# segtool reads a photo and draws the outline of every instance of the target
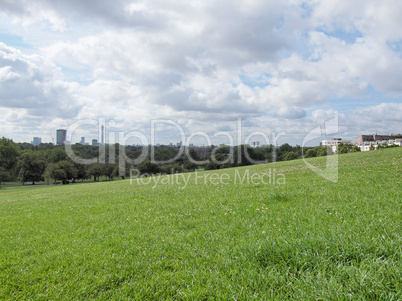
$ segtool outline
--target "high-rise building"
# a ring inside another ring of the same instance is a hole
[[[101,128],[101,144],[104,145],[104,125],[102,125]]]
[[[81,139],[80,144],[85,145],[85,137],[81,137]]]
[[[34,137],[33,140],[32,144],[35,146],[38,146],[41,142],[41,138],[39,137]]]
[[[56,132],[56,143],[57,145],[61,145],[65,143],[66,139],[66,130],[62,129],[58,129]]]
[[[99,144],[98,145],[98,140],[96,139],[92,139],[92,146],[98,146]]]

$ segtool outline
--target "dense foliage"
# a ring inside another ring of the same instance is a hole
[[[95,146],[76,144],[71,146],[73,153],[76,157],[84,160],[95,159],[96,164],[85,164],[74,161],[68,156],[64,146],[56,146],[50,143],[42,143],[37,146],[27,143],[15,143],[11,140],[3,137],[0,141],[0,183],[13,179],[18,179],[23,182],[29,181],[33,182],[45,179],[53,179],[54,183],[61,182],[66,183],[71,180],[93,178],[96,182],[103,176],[111,180],[118,176],[124,178],[130,176],[130,170],[134,170],[139,174],[177,173],[199,169],[210,170],[272,162],[294,160],[303,156],[303,149],[299,146],[292,146],[286,143],[278,147],[270,145],[253,148],[248,145],[242,145],[231,147],[226,145],[195,147],[184,147],[161,145],[151,147],[133,146],[122,146],[118,144],[104,146],[100,152],[100,146]],[[305,154],[307,158],[332,154],[331,150],[324,147],[314,147],[307,150]],[[338,153],[344,153],[358,151],[358,148],[350,144],[341,144]],[[118,166],[123,166],[121,170]]]

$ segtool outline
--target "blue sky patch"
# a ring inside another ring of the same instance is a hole
[[[321,30],[321,32],[322,32],[328,36],[334,37],[339,39],[342,40],[348,44],[354,44],[358,38],[360,38],[364,36],[359,32],[358,31],[350,32],[344,30],[340,28],[336,29],[338,30],[333,31],[329,31]]]
[[[32,47],[28,44],[23,41],[22,37],[14,35],[3,33],[0,32],[0,41],[4,43],[8,46],[16,48],[25,49],[31,49]]]
[[[245,75],[241,74],[240,73],[239,77],[242,83],[252,88],[256,87],[260,87],[262,88],[270,85],[269,78],[272,76],[269,74],[264,74],[257,77],[249,77]]]

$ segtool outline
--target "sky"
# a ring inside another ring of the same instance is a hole
[[[43,142],[55,142],[56,129],[75,129],[68,138],[75,143],[84,135],[87,141],[97,137],[100,120],[105,120],[107,141],[131,144],[140,143],[141,137],[149,140],[154,129],[155,143],[176,143],[183,139],[178,128],[184,133],[184,143],[207,144],[207,135],[214,144],[229,143],[228,133],[242,142],[257,140],[264,144],[264,135],[279,144],[301,145],[309,132],[335,117],[339,122],[338,131],[329,133],[322,130],[323,138],[338,137],[351,141],[360,134],[389,134],[402,133],[402,0],[350,0],[346,1],[324,0],[250,0],[246,1],[122,0],[107,1],[97,0],[0,0],[0,135],[18,142],[29,142],[40,136]]]

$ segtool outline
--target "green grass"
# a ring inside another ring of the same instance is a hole
[[[148,178],[149,184],[124,181],[0,191],[0,299],[18,300],[25,299],[40,300],[127,299],[150,300],[172,299],[185,300],[265,300],[269,299],[280,300],[401,300],[401,253],[402,147],[369,152],[339,155],[339,183],[328,182],[307,169],[301,160],[208,172]],[[269,183],[239,183],[239,176],[247,172],[261,176],[268,182],[269,170],[274,168],[277,177]],[[317,166],[324,166],[326,158],[315,158],[308,161]],[[228,174],[224,184],[215,184],[213,178]],[[187,186],[180,180],[183,176],[190,179]],[[155,186],[156,179],[164,183]]]
[[[32,182],[27,182],[23,183],[17,180],[13,181],[8,181],[4,183],[2,182],[0,186],[0,189],[5,188],[9,188],[22,187],[26,188],[31,187],[35,187],[36,184],[37,185],[53,185],[54,181],[54,180],[49,178],[44,181],[35,181],[35,185],[32,184]],[[92,183],[94,182],[94,180],[92,176],[91,178],[82,180],[80,179],[76,179],[76,183]],[[109,181],[108,177],[104,176],[101,176],[98,182],[102,182]],[[120,177],[117,177],[113,179],[113,181],[117,181],[121,179]],[[62,185],[61,181],[57,181],[57,185]],[[76,184],[72,183],[70,180],[70,184],[74,184]]]

